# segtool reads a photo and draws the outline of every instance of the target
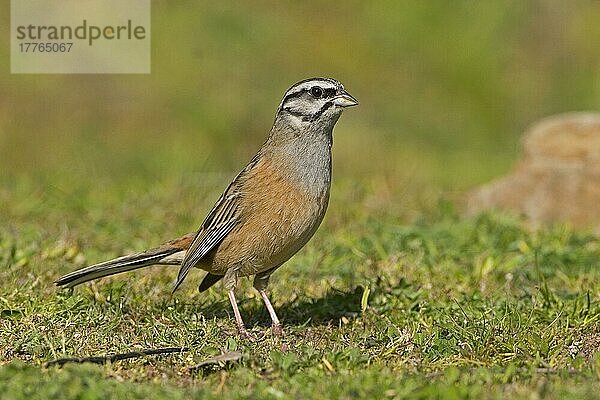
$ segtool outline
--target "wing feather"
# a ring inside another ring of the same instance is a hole
[[[238,200],[239,196],[222,196],[208,215],[205,221],[199,230],[191,245],[184,256],[175,286],[173,292],[179,287],[191,269],[226,237],[240,221],[240,217],[238,213]]]
[[[221,196],[204,220],[193,241],[186,253],[183,260],[173,292],[180,286],[192,267],[196,265],[228,235],[242,220],[240,209],[240,201],[243,196],[241,188],[249,171],[256,167],[260,160],[261,152],[259,151],[251,161],[236,177]]]

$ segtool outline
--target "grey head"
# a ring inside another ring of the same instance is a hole
[[[283,171],[299,184],[321,204],[323,214],[326,207],[331,179],[331,149],[333,141],[332,131],[337,121],[345,108],[358,105],[358,101],[344,89],[343,85],[335,79],[318,77],[304,80],[297,83],[287,90],[278,108],[274,123],[270,135],[260,153],[271,153],[271,161],[276,160]]]
[[[290,128],[297,130],[324,131],[330,133],[342,112],[345,108],[358,105],[358,101],[344,89],[343,85],[335,79],[317,77],[300,81],[287,90],[278,108],[275,120],[275,125],[285,124]]]

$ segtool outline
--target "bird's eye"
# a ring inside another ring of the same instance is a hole
[[[310,89],[310,91],[311,95],[316,98],[321,98],[323,95],[323,90],[322,88],[318,86],[315,86]]]

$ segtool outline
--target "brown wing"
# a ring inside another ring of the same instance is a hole
[[[251,169],[255,167],[259,160],[259,153],[252,160],[238,175],[229,186],[216,203],[203,222],[187,252],[184,257],[173,292],[179,287],[189,272],[190,269],[196,265],[230,233],[242,220],[239,207],[242,194],[239,189],[247,174]]]

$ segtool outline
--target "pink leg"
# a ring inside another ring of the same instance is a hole
[[[259,290],[259,292],[267,309],[269,314],[272,321],[272,329],[274,333],[278,336],[283,336],[283,330],[279,320],[265,290]]]
[[[233,309],[235,320],[239,333],[241,337],[247,339],[251,339],[252,337],[247,331],[244,325],[233,290],[229,290],[228,293],[229,299]]]

